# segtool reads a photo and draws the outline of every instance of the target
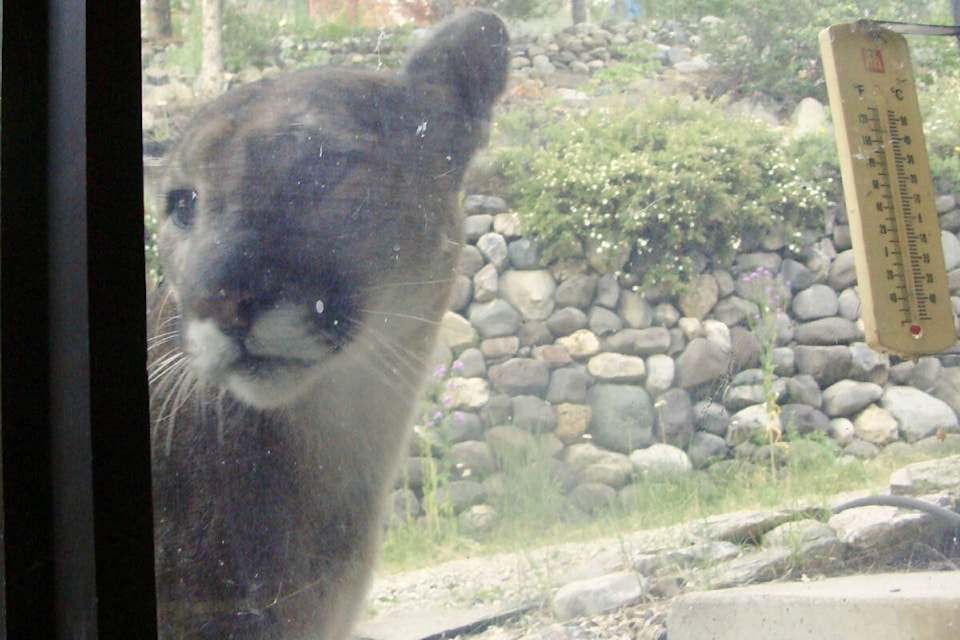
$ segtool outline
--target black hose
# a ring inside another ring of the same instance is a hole
[[[875,495],[852,500],[833,509],[834,514],[850,509],[865,506],[888,506],[918,510],[943,518],[960,532],[960,514],[950,510],[920,499],[905,496],[885,495]],[[955,6],[960,5],[960,0],[951,0]]]

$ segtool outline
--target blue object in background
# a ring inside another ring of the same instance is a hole
[[[614,0],[611,10],[612,15],[619,18],[632,19],[637,18],[642,16],[644,12],[642,7],[641,0]]]

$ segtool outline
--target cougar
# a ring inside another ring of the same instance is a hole
[[[460,182],[471,155],[486,142],[493,103],[505,87],[509,59],[505,26],[493,13],[473,10],[440,24],[397,73],[319,67],[239,87],[198,111],[169,157],[158,240],[162,282],[148,320],[160,637],[168,638],[311,638],[323,640],[347,637],[371,576],[383,528],[386,495],[391,490],[461,250]]]

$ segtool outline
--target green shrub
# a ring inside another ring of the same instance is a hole
[[[960,192],[960,78],[955,76],[948,78],[940,77],[935,85],[928,90],[920,94],[921,108],[924,119],[924,130],[929,152],[931,169],[937,193],[943,194]]]
[[[222,32],[224,64],[225,69],[230,72],[237,72],[249,65],[263,67],[272,62],[272,51],[275,39],[279,33],[279,27],[276,20],[270,17],[239,11],[228,2],[223,8],[223,28]]]
[[[498,458],[498,464],[503,472],[502,490],[493,496],[493,505],[502,517],[501,530],[505,533],[522,538],[535,535],[560,523],[563,517],[565,500],[562,494],[560,484],[554,474],[555,469],[548,458],[538,455],[516,453]]]
[[[372,30],[339,20],[318,22],[308,17],[253,13],[232,8],[228,3],[224,8],[223,42],[225,70],[232,72],[237,72],[248,66],[263,67],[275,64],[280,51],[279,42],[284,36],[302,45],[327,41],[338,42],[346,38],[370,34]],[[317,50],[303,62],[310,63],[320,62],[317,58],[327,55],[323,50]],[[397,32],[403,34],[406,30],[398,29]]]
[[[829,200],[836,201],[842,198],[842,186],[840,180],[840,172],[835,137],[832,131],[825,129],[815,132],[809,132],[789,140],[785,145],[785,152],[791,161],[796,170],[797,175],[803,176],[807,180],[820,186],[826,193]]]
[[[733,3],[740,9],[726,17],[725,21],[704,32],[703,51],[709,55],[719,74],[710,84],[709,91],[715,95],[732,94],[736,96],[762,94],[771,98],[787,110],[805,97],[815,97],[822,101],[826,100],[817,36],[819,31],[832,21],[821,16],[817,6],[823,3],[809,0],[787,3],[745,1]]]
[[[949,3],[945,0],[935,2],[879,0],[855,3],[830,0],[800,0],[788,3],[769,2],[757,0],[734,0],[724,4],[724,22],[704,32],[703,51],[709,55],[719,73],[710,86],[712,94],[764,94],[789,111],[803,97],[815,97],[825,102],[826,95],[817,36],[819,31],[833,24],[865,18],[898,21],[950,23]],[[959,64],[955,44],[947,38],[911,38],[910,43],[918,77],[955,70]]]
[[[682,283],[696,275],[694,266],[704,262],[723,263],[737,248],[751,248],[771,229],[785,227],[790,233],[820,224],[826,200],[822,187],[800,173],[781,145],[780,134],[752,119],[726,116],[718,105],[670,98],[654,99],[639,105],[620,104],[565,116],[541,131],[542,148],[511,148],[500,153],[501,167],[511,185],[508,194],[524,219],[525,225],[540,241],[544,257],[549,260],[586,255],[597,270],[619,274],[628,272],[645,282]]]
[[[651,3],[647,10],[651,16],[661,19],[696,21],[705,16],[721,16],[726,14],[726,7],[730,3],[726,0],[668,0],[659,2]]]
[[[346,38],[369,34],[372,30],[337,19],[330,19],[319,22],[301,11],[285,12],[276,7],[266,7],[252,11],[240,3],[225,2],[223,6],[223,25],[222,29],[224,65],[226,71],[235,73],[248,66],[263,67],[276,64],[280,52],[279,41],[285,37],[292,39],[301,46],[329,41],[338,42]],[[199,71],[201,51],[201,14],[199,1],[176,6],[173,14],[175,31],[183,36],[182,45],[168,49],[171,64],[180,68],[190,75],[194,75]],[[301,55],[303,64],[315,64],[325,62],[326,51],[318,49]],[[407,37],[410,29],[397,28],[392,35],[401,40]]]
[[[642,41],[635,41],[613,48],[623,58],[615,64],[609,64],[596,71],[593,78],[605,84],[611,84],[621,91],[629,89],[639,82],[655,76],[662,67],[661,63],[653,57],[657,47],[653,43]]]
[[[528,19],[542,17],[555,13],[565,4],[559,0],[485,0],[477,5],[488,7],[509,18]]]
[[[195,75],[199,71],[201,54],[200,21],[200,14],[199,3],[194,3],[190,5],[184,4],[178,7],[174,5],[172,12],[173,30],[174,34],[178,34],[183,38],[180,46],[172,46],[167,49],[168,65],[178,68],[190,75]]]

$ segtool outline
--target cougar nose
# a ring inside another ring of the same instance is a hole
[[[256,306],[256,300],[253,294],[243,291],[230,291],[222,290],[212,296],[195,299],[188,304],[192,314],[201,319],[213,319],[225,333],[243,333],[249,330],[255,318]]]

